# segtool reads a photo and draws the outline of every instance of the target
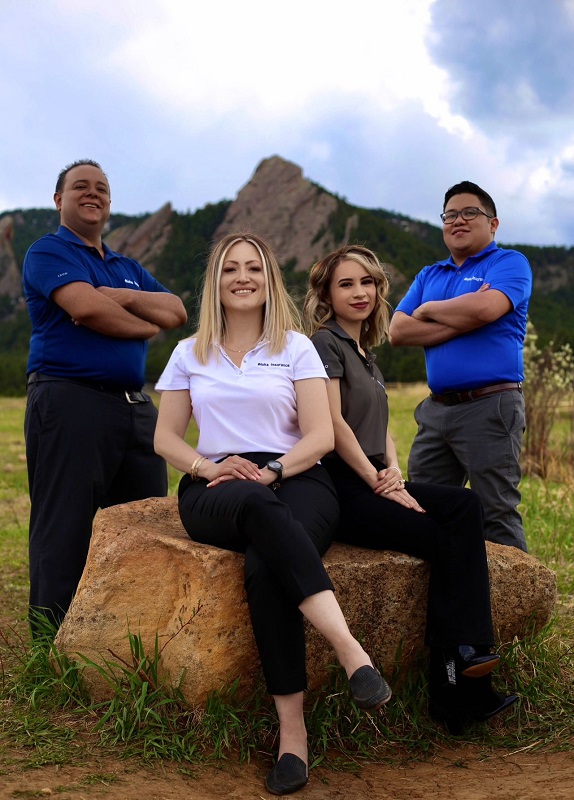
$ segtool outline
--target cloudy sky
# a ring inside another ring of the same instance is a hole
[[[475,180],[494,196],[500,217],[499,242],[574,246],[574,0],[354,0],[347,2],[332,0],[206,0],[0,0],[0,211],[51,205],[55,177],[63,165],[83,156],[99,160],[110,177],[114,211],[132,214],[156,210],[168,200],[179,211],[195,210],[210,202],[234,198],[262,159],[277,154],[300,165],[306,177],[359,206],[392,210],[437,224],[445,188],[462,179]]]

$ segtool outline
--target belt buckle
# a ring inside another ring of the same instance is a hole
[[[128,390],[124,390],[124,394],[128,403],[131,404],[137,404],[140,402],[137,400],[132,399],[131,395],[133,394],[132,392],[128,392]]]

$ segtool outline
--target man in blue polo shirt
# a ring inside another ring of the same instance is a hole
[[[31,504],[29,549],[30,559],[30,609],[33,635],[42,635],[42,615],[59,626],[72,598],[85,565],[94,515],[98,508],[151,496],[167,494],[166,463],[154,453],[153,438],[157,413],[150,397],[142,392],[148,340],[162,329],[178,327],[187,320],[183,304],[135,261],[112,251],[102,241],[102,233],[110,214],[110,191],[107,177],[96,162],[82,159],[64,168],[58,178],[54,199],[61,223],[57,233],[44,236],[30,247],[24,261],[23,281],[32,327],[28,368],[28,395],[25,419],[26,447]]]
[[[521,498],[518,487],[521,476],[519,459],[525,426],[524,403],[521,386],[523,378],[523,348],[532,277],[527,259],[517,251],[500,249],[493,240],[499,223],[493,199],[476,184],[465,180],[446,191],[442,215],[444,241],[451,254],[450,258],[426,267],[419,273],[395,312],[389,329],[392,346],[424,346],[430,394],[414,411],[418,429],[409,458],[409,480],[462,486],[467,482],[481,497],[485,511],[485,531],[487,540],[527,550],[522,520],[517,508]]]

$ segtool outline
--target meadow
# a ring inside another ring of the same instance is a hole
[[[137,640],[133,641],[134,669],[126,669],[113,703],[96,706],[84,695],[78,670],[56,654],[30,646],[27,623],[27,534],[29,509],[23,427],[25,398],[0,398],[0,737],[0,773],[16,764],[23,771],[43,765],[71,763],[80,756],[101,759],[109,755],[135,758],[143,763],[159,759],[190,765],[232,757],[240,760],[274,752],[275,717],[263,690],[245,701],[236,699],[233,687],[212,697],[207,709],[186,709],[175,689],[157,684],[154,655],[140,653]],[[555,617],[543,632],[526,640],[499,643],[504,662],[496,680],[498,689],[519,692],[522,701],[506,717],[469,729],[463,740],[488,752],[574,749],[574,547],[570,442],[572,433],[567,412],[560,416],[551,442],[556,461],[549,478],[527,477],[522,482],[523,501],[521,508],[531,553],[558,574],[559,600]],[[424,671],[416,669],[398,689],[392,702],[380,717],[361,717],[348,702],[339,671],[334,669],[332,680],[322,693],[308,697],[308,724],[315,761],[336,769],[354,769],[361,760],[373,758],[395,763],[405,759],[424,759],[450,741],[446,733],[427,717]],[[427,391],[422,384],[390,387],[391,427],[404,469],[414,432],[413,409]],[[170,470],[170,494],[176,491],[179,474]]]

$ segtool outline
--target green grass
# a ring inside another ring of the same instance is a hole
[[[0,399],[0,463],[4,465],[0,485],[0,772],[14,757],[23,769],[48,764],[85,762],[90,753],[132,756],[142,760],[169,759],[189,766],[206,760],[247,759],[276,751],[277,722],[274,709],[262,686],[249,698],[240,697],[236,685],[211,696],[205,708],[187,708],[178,688],[160,683],[156,664],[160,653],[143,653],[138,637],[130,637],[133,661],[108,676],[115,688],[113,701],[96,705],[84,694],[78,668],[46,647],[30,647],[27,629],[27,529],[28,505],[23,434],[24,399]],[[542,747],[571,748],[574,743],[574,551],[571,495],[574,483],[564,468],[565,441],[572,433],[563,420],[553,444],[559,454],[558,481],[527,478],[522,483],[524,521],[531,553],[558,573],[559,601],[556,618],[540,635],[502,645],[504,664],[497,678],[498,689],[519,692],[522,703],[504,718],[470,729],[462,739],[489,751]],[[424,759],[445,743],[457,747],[455,741],[427,718],[424,670],[416,668],[396,690],[392,701],[378,716],[364,716],[349,702],[346,681],[339,668],[333,668],[330,680],[321,692],[308,694],[307,720],[314,763],[327,762],[332,769],[356,769],[362,760],[374,758],[392,763],[414,758]],[[427,394],[424,385],[389,388],[392,412],[391,425],[403,469],[415,430],[412,414],[415,404]],[[180,474],[170,469],[170,493],[175,493]],[[189,431],[189,442],[196,441],[197,431]],[[103,780],[95,769],[95,781]]]

